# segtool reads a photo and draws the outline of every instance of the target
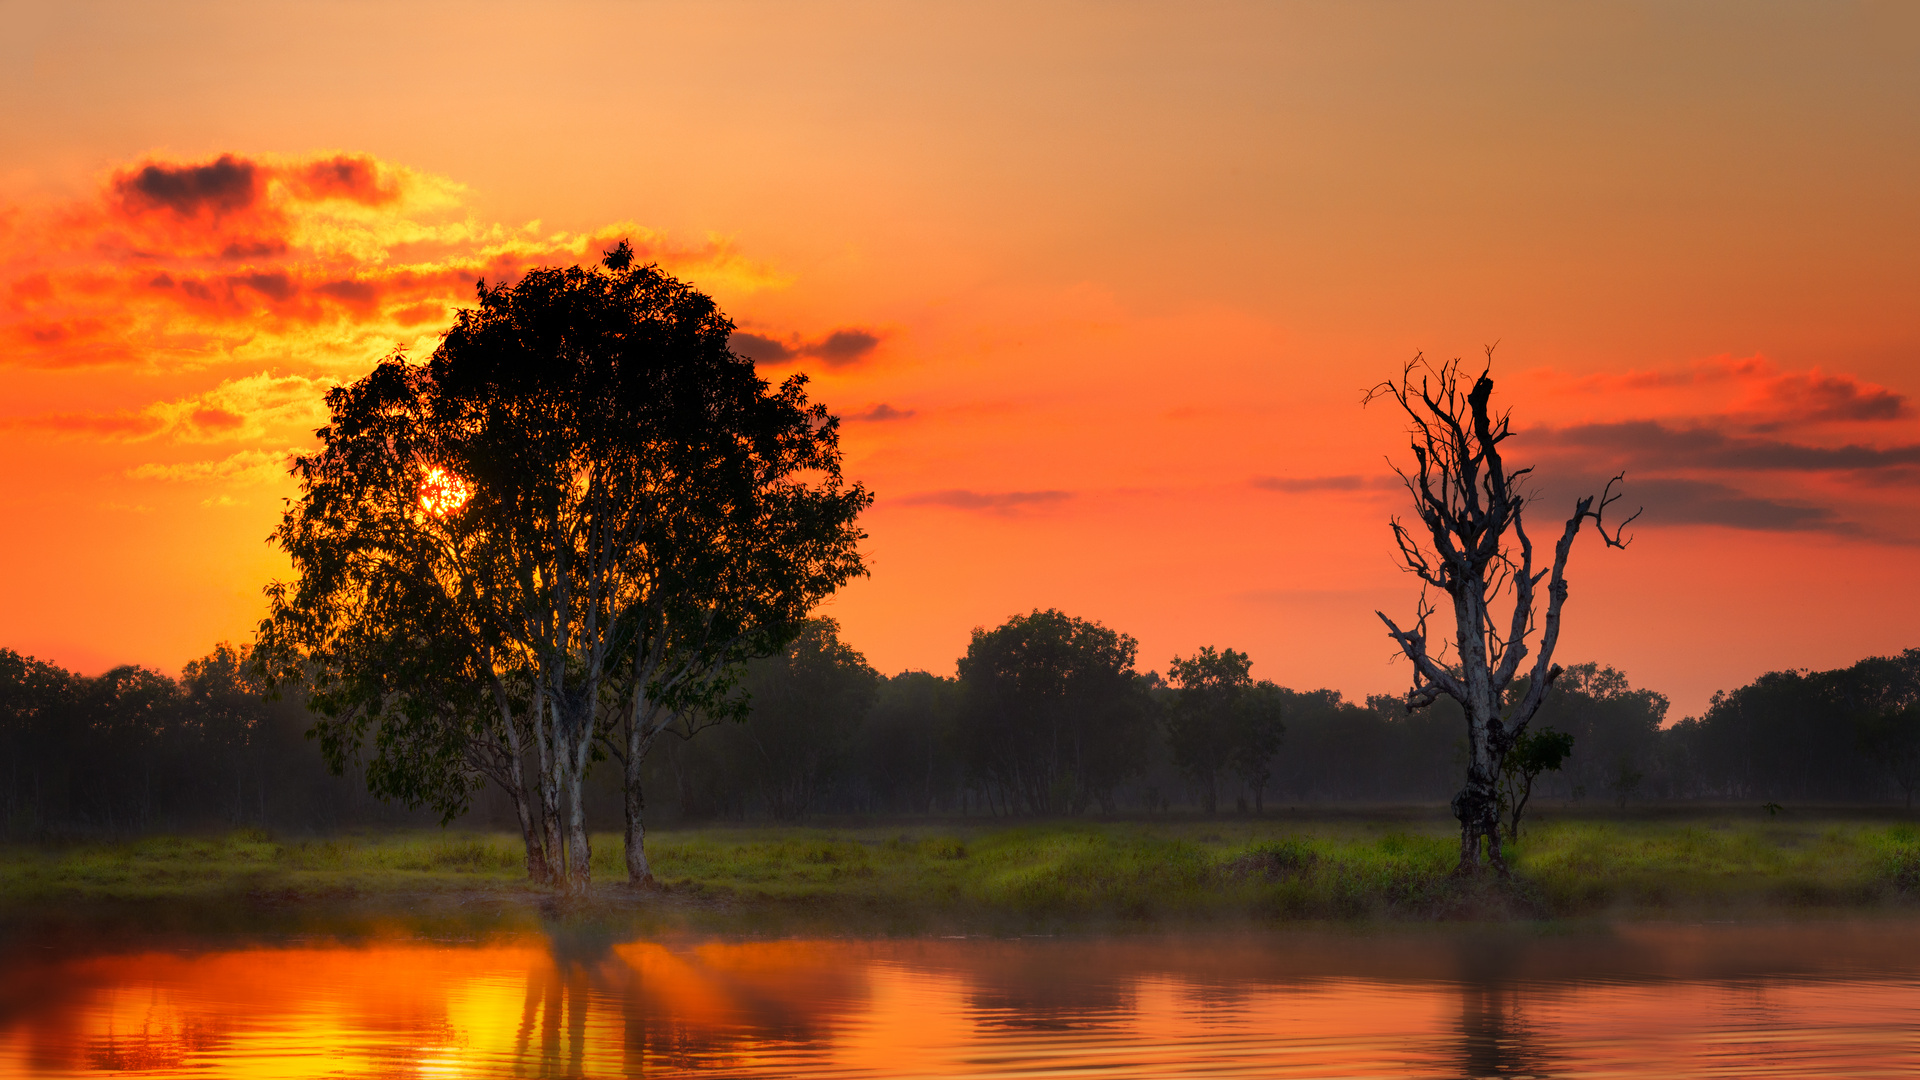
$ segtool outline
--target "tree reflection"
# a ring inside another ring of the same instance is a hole
[[[1528,957],[1528,942],[1511,938],[1459,941],[1459,1070],[1466,1076],[1546,1076],[1556,1060],[1528,1014],[1528,1005],[1541,1003],[1523,973]]]

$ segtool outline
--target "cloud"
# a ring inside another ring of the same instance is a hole
[[[780,284],[784,277],[744,256],[723,236],[678,240],[627,221],[586,232],[546,232],[536,222],[518,228],[475,220],[460,184],[365,155],[331,153],[301,158],[229,153],[201,161],[141,160],[107,174],[93,194],[73,202],[27,209],[0,206],[7,241],[0,252],[0,362],[48,369],[134,363],[169,370],[238,362],[359,369],[398,343],[429,350],[454,308],[470,301],[476,280],[511,283],[533,267],[590,263],[620,239],[630,240],[638,258],[686,278],[748,290]],[[855,362],[879,341],[871,332],[847,328],[796,346],[834,366]]]
[[[949,489],[904,496],[891,501],[908,506],[935,506],[955,509],[985,511],[1006,514],[1021,510],[1057,505],[1073,498],[1073,493],[1061,490],[979,492],[963,489]]]
[[[1638,529],[1705,525],[1760,532],[1821,533],[1851,537],[1866,536],[1870,531],[1831,505],[1749,491],[1728,483],[1698,478],[1630,476],[1623,487],[1614,489],[1623,497],[1605,513],[1609,529],[1622,524],[1638,510],[1641,514],[1628,529],[1629,535]],[[1600,492],[1607,481],[1600,475],[1577,474],[1564,476],[1546,490],[1531,492],[1529,517],[1537,531],[1547,523],[1555,534],[1579,498]],[[1904,542],[1904,538],[1884,534],[1880,539]]]
[[[883,401],[859,413],[847,415],[844,419],[856,421],[879,422],[909,419],[916,415],[918,411],[911,409],[899,409]]]
[[[1900,444],[1884,448],[1853,444],[1829,447],[1734,434],[1710,426],[1675,426],[1656,419],[1527,429],[1522,446],[1585,457],[1600,455],[1622,467],[1631,466],[1661,470],[1770,471],[1868,471],[1904,468],[1920,463],[1920,444]]]
[[[311,161],[288,172],[290,178],[300,192],[310,199],[338,198],[369,206],[376,206],[393,202],[402,195],[401,184],[390,170],[383,170],[378,162],[370,156],[341,154],[330,158]]]
[[[215,218],[251,207],[260,197],[264,171],[253,162],[240,159],[232,154],[224,154],[214,161],[200,165],[173,165],[154,163],[116,175],[111,186],[127,213],[136,215],[159,208],[186,219],[208,213]]]
[[[1250,481],[1251,486],[1263,490],[1287,493],[1301,493],[1321,491],[1348,491],[1398,489],[1401,485],[1396,477],[1363,477],[1355,474],[1302,477],[1257,477]]]
[[[281,376],[263,372],[252,376],[224,381],[208,391],[172,401],[156,403],[138,411],[48,414],[0,419],[0,428],[32,430],[134,441],[158,438],[179,442],[213,442],[255,439],[292,430],[310,431],[325,422],[326,415],[322,398],[330,382],[296,375]]]
[[[114,413],[62,413],[0,419],[0,429],[49,431],[53,433],[141,439],[156,435],[166,427],[165,419],[145,412],[118,412]]]
[[[831,369],[858,363],[876,349],[883,339],[883,335],[875,331],[861,328],[840,328],[814,341],[803,340],[798,334],[791,334],[785,340],[746,331],[734,331],[730,344],[734,351],[758,363],[773,365],[795,362],[804,358],[820,359]]]
[[[1847,375],[1826,374],[1815,368],[1810,371],[1784,373],[1763,383],[1757,390],[1759,400],[1783,417],[1817,421],[1879,421],[1899,419],[1911,415],[1912,411],[1905,396],[1875,384],[1866,383]]]
[[[188,483],[219,483],[237,485],[274,483],[287,477],[291,460],[300,451],[293,449],[272,451],[248,449],[218,460],[142,464],[128,470],[127,475],[133,479]],[[225,495],[219,497],[219,505],[234,505]]]
[[[1752,495],[1727,485],[1710,481],[1670,478],[1634,480],[1628,492],[1632,504],[1645,506],[1644,515],[1634,524],[1714,525],[1747,530],[1796,532],[1817,531],[1854,535],[1863,531],[1855,524],[1844,520],[1831,508]]]
[[[1775,429],[1803,424],[1881,422],[1911,417],[1915,414],[1906,395],[1849,374],[1827,372],[1818,367],[1802,370],[1785,370],[1759,355],[1743,358],[1720,356],[1698,360],[1681,368],[1599,373],[1571,378],[1552,371],[1535,372],[1564,392],[1613,395],[1625,392],[1673,392],[1691,389],[1709,391],[1719,396],[1713,415],[1716,422],[1746,427]]]

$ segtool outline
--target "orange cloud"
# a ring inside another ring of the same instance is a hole
[[[145,463],[129,469],[126,474],[131,478],[175,482],[217,482],[227,484],[260,484],[280,481],[287,477],[291,460],[299,452],[296,448],[276,451],[243,450],[220,460],[171,463]]]
[[[165,369],[235,362],[358,367],[396,343],[424,349],[478,280],[511,281],[534,266],[589,262],[620,239],[630,240],[639,257],[710,285],[717,281],[748,288],[779,284],[780,276],[740,255],[724,237],[682,243],[628,222],[582,233],[542,232],[537,223],[517,228],[475,221],[464,205],[465,189],[451,181],[358,154],[289,158],[227,154],[200,163],[148,160],[110,172],[92,197],[25,215],[17,206],[4,213],[13,235],[0,264],[7,305],[0,315],[1,362],[50,369],[135,363]],[[878,339],[845,330],[809,347],[830,363],[852,362]]]
[[[1649,396],[1675,405],[1686,401],[1694,410],[1711,414],[1717,421],[1772,428],[1813,424],[1887,421],[1912,418],[1914,412],[1906,395],[1849,374],[1827,372],[1818,367],[1802,370],[1784,370],[1761,355],[1742,358],[1718,355],[1675,368],[1599,373],[1575,377],[1547,370],[1526,373],[1559,391],[1609,396]]]
[[[0,419],[0,427],[103,438],[142,440],[160,437],[177,442],[240,441],[309,431],[326,421],[321,397],[331,382],[297,375],[283,376],[264,373],[225,381],[204,392],[176,400],[156,403],[141,410],[94,413],[60,413]]]

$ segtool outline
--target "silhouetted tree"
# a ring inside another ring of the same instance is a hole
[[[1574,740],[1572,736],[1549,728],[1526,732],[1516,739],[1502,762],[1501,805],[1508,822],[1509,837],[1517,841],[1523,815],[1532,795],[1535,781],[1542,772],[1559,770],[1572,751]]]
[[[1138,645],[1132,637],[1051,609],[1015,616],[993,631],[977,627],[958,669],[965,711],[962,744],[971,773],[997,793],[1011,813],[1078,813],[1094,800],[1110,811],[1115,788],[1143,765],[1151,729],[1150,706],[1132,668]]]
[[[1612,667],[1590,662],[1567,665],[1549,692],[1535,720],[1571,736],[1580,752],[1565,761],[1559,774],[1567,784],[1595,792],[1606,789],[1618,775],[1616,765],[1624,759],[1644,775],[1659,775],[1665,764],[1662,727],[1670,703],[1665,696],[1654,691],[1632,687],[1626,675]]]
[[[1860,748],[1902,792],[1905,807],[1911,810],[1914,788],[1920,785],[1920,649],[1911,649],[1897,657],[1870,657],[1829,676],[1839,700],[1853,717]]]
[[[506,543],[501,530],[473,510],[471,483],[448,471],[450,428],[437,414],[439,389],[430,371],[395,355],[355,384],[333,388],[326,397],[333,421],[319,432],[323,450],[295,462],[303,496],[287,510],[275,538],[293,559],[297,580],[268,587],[269,611],[256,639],[259,662],[278,685],[299,685],[317,718],[312,731],[334,773],[361,766],[371,793],[412,807],[430,806],[447,821],[465,811],[476,787],[490,777],[509,795],[522,830],[527,871],[534,880],[559,880],[566,868],[559,806],[563,774],[552,757],[550,716],[534,701],[535,674],[483,592]],[[528,757],[537,761],[539,813],[526,780]]]
[[[879,809],[930,813],[941,807],[957,810],[965,777],[964,767],[956,750],[961,701],[958,680],[921,671],[907,671],[881,681],[853,755],[854,765]]]
[[[624,241],[596,268],[536,269],[512,285],[484,286],[423,368],[392,357],[359,383],[329,392],[333,422],[320,432],[322,449],[295,464],[303,491],[277,534],[302,577],[275,592],[276,619],[310,618],[306,639],[324,643],[382,575],[420,582],[421,606],[448,618],[467,665],[490,680],[502,740],[527,722],[508,715],[517,702],[530,719],[545,821],[565,820],[561,838],[548,831],[548,860],[574,890],[586,887],[590,866],[583,785],[597,746],[609,747],[624,766],[627,870],[631,882],[651,880],[644,848],[643,763],[656,738],[690,714],[721,715],[740,707],[732,674],[739,662],[780,649],[818,601],[864,570],[854,520],[872,499],[863,487],[842,481],[836,420],[807,399],[803,375],[772,388],[726,346],[733,326],[708,297],[651,266],[636,267]]]
[[[852,749],[873,702],[880,679],[861,654],[840,640],[838,623],[830,619],[811,619],[782,651],[748,664],[744,684],[749,696],[749,710],[738,738],[750,748],[745,761],[772,815],[788,821],[804,814],[818,801]]]
[[[72,734],[68,722],[78,677],[59,668],[8,649],[0,649],[0,755],[4,756],[6,790],[5,809],[6,837],[39,835],[46,827],[55,785],[64,788],[63,768],[68,758]]]
[[[1619,530],[1608,534],[1601,516],[1616,499],[1611,480],[1600,495],[1579,498],[1556,546],[1550,566],[1536,571],[1533,545],[1524,525],[1525,483],[1531,468],[1508,469],[1500,448],[1511,433],[1508,413],[1493,414],[1489,405],[1494,385],[1486,370],[1465,390],[1458,358],[1436,366],[1417,355],[1399,376],[1369,391],[1367,401],[1383,395],[1395,401],[1409,421],[1414,468],[1398,471],[1412,497],[1420,523],[1417,533],[1394,518],[1391,527],[1405,568],[1424,584],[1413,622],[1404,631],[1382,611],[1377,613],[1413,667],[1413,684],[1406,697],[1409,709],[1428,705],[1443,694],[1458,701],[1466,713],[1468,753],[1466,784],[1453,803],[1462,831],[1460,873],[1476,870],[1484,837],[1489,863],[1505,874],[1500,848],[1497,785],[1501,760],[1540,707],[1560,669],[1551,663],[1568,589],[1564,570],[1575,536],[1590,517],[1607,546],[1625,546]],[[1447,594],[1453,609],[1450,648],[1430,649],[1427,620],[1436,610],[1426,598],[1429,587]],[[1522,663],[1532,651],[1535,658],[1522,689],[1509,696]],[[1544,610],[1537,610],[1535,591],[1543,580],[1548,583]],[[1504,600],[1512,606],[1504,618],[1495,610]]]
[[[1857,719],[1857,733],[1862,752],[1879,766],[1901,791],[1906,809],[1911,810],[1914,788],[1920,785],[1920,704],[1909,705],[1866,712]]]
[[[1169,683],[1178,690],[1167,716],[1168,741],[1175,761],[1200,787],[1204,812],[1218,813],[1218,787],[1220,775],[1228,772],[1242,780],[1255,793],[1256,809],[1263,809],[1262,796],[1271,772],[1269,765],[1284,731],[1282,691],[1271,683],[1256,684],[1250,674],[1251,661],[1247,653],[1203,647],[1191,658],[1174,657],[1169,666]]]
[[[1229,760],[1230,770],[1254,796],[1255,814],[1264,813],[1264,795],[1272,775],[1272,761],[1280,746],[1285,729],[1284,717],[1287,691],[1270,681],[1260,680],[1240,696],[1234,707],[1233,726],[1233,746]]]

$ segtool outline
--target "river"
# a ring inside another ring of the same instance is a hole
[[[1858,1077],[1920,1074],[1920,926],[1888,921],[1767,925],[1627,925],[1556,932],[1458,929],[1297,932],[1106,938],[623,941],[572,931],[495,941],[312,940],[13,950],[0,981],[0,1076],[49,1077],[118,1072],[195,1078],[754,1076],[805,1077]]]

